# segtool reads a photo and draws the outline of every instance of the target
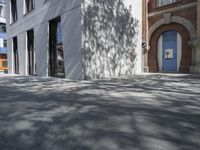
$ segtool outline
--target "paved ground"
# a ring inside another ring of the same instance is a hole
[[[151,75],[139,75],[129,78],[92,81],[71,81],[62,79],[18,77],[0,77],[0,150],[200,150],[200,77],[193,75],[165,75],[153,74]]]

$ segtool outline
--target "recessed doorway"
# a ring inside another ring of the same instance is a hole
[[[173,30],[171,30],[163,33],[160,37],[158,41],[157,52],[158,52],[157,57],[158,55],[158,63],[159,71],[162,72],[179,72],[180,64],[182,56],[182,39],[179,33]]]

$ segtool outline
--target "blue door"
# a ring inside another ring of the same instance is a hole
[[[162,63],[163,71],[168,72],[173,72],[177,71],[177,32],[175,31],[168,31],[163,34],[163,46],[162,61],[163,59]]]

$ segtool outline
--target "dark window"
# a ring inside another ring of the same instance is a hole
[[[13,59],[14,63],[14,72],[15,74],[19,74],[19,62],[18,49],[17,37],[14,37],[13,40],[13,55],[14,61]]]
[[[7,47],[7,40],[3,40],[3,43],[4,47]]]
[[[7,60],[3,61],[2,60],[2,65],[5,69],[7,66]]]
[[[25,8],[26,12],[24,13],[27,13],[34,9],[34,1],[32,0],[25,0]]]
[[[51,21],[50,22],[49,43],[50,47],[49,52],[49,72],[50,76],[59,77],[65,77],[64,60],[64,55],[62,39],[61,22],[60,17],[55,19]]]
[[[34,41],[34,31],[33,29],[28,31],[27,32],[27,41],[28,57],[28,69],[29,75],[35,75],[36,73],[36,69],[35,56]]]
[[[6,32],[6,25],[2,23],[0,23],[0,32]]]
[[[6,32],[6,25],[2,25],[2,31],[5,32]]]
[[[18,21],[16,20],[18,19],[17,12],[17,0],[11,0],[11,16],[12,22]]]
[[[6,73],[8,73],[8,69],[4,69],[4,73],[8,74]]]

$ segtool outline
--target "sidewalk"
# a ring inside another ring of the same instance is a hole
[[[199,76],[193,75],[142,74],[129,77],[87,81],[73,81],[65,79],[29,77],[4,77],[0,78],[0,150],[200,150],[200,80]]]

